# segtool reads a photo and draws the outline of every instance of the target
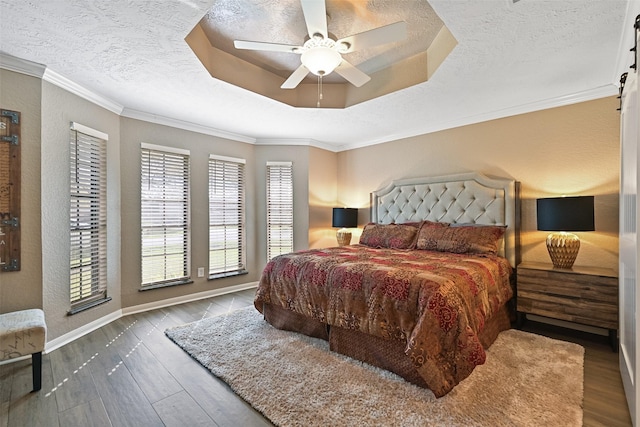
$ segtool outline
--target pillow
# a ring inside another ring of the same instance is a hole
[[[415,248],[415,242],[419,230],[423,227],[447,227],[448,223],[438,223],[425,220],[425,221],[394,224],[383,224],[369,223],[364,228],[360,238],[360,244],[378,248],[407,249],[411,249]]]
[[[423,220],[421,224],[421,227],[428,227],[439,228],[448,227],[452,224],[445,222],[435,222],[427,220]]]
[[[416,247],[418,249],[457,253],[482,254],[497,254],[500,248],[500,245],[507,226],[491,226],[465,225],[467,226],[445,227],[422,227],[417,238]]]
[[[408,249],[414,247],[416,238],[419,228],[414,225],[394,224],[381,224],[369,223],[364,228],[360,238],[359,243],[367,246],[379,248]]]
[[[434,227],[446,227],[450,225],[449,223],[442,222],[435,222],[427,220],[421,220],[423,221],[413,222],[397,223],[400,225],[411,226],[415,227],[420,228],[423,226]]]

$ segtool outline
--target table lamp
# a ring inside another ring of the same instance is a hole
[[[580,243],[578,236],[569,232],[588,231],[594,231],[594,196],[580,196],[578,197],[561,197],[537,199],[537,229],[543,231],[551,231],[546,240],[546,244],[550,257],[555,268],[570,269],[574,263],[579,251]]]
[[[341,228],[337,232],[336,236],[339,245],[342,246],[350,244],[351,240],[352,234],[347,228],[352,228],[357,227],[357,216],[358,210],[355,208],[333,208],[332,223],[332,227],[337,227]]]

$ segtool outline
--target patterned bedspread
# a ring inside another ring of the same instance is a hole
[[[276,257],[269,262],[263,272],[255,298],[255,307],[262,312],[263,302],[276,305],[334,326],[355,330],[385,338],[407,341],[405,352],[436,396],[443,396],[470,373],[476,366],[485,363],[485,352],[478,337],[485,321],[513,296],[509,280],[511,268],[506,259],[492,255],[474,255],[418,250],[375,249],[361,244],[340,247],[302,251]]]

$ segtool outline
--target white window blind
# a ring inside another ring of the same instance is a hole
[[[106,299],[107,283],[107,259],[106,252],[107,239],[106,224],[107,220],[106,145],[107,135],[72,122],[70,134],[70,301],[73,312],[92,305],[97,301]]]
[[[190,183],[189,178],[189,151],[147,144],[142,144],[141,151],[141,232],[142,288],[185,282],[189,280],[190,213],[189,206]]]
[[[209,165],[209,277],[224,276],[246,272],[245,267],[245,208],[244,203],[245,181],[245,160],[218,156],[210,155]]]
[[[267,162],[267,256],[269,260],[278,255],[291,252],[293,251],[293,174],[291,162]]]

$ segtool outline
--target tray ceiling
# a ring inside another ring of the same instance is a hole
[[[326,17],[330,37],[335,40],[401,21],[407,22],[407,36],[404,40],[359,50],[344,55],[344,59],[371,77],[371,81],[360,87],[353,86],[335,72],[323,77],[322,90],[317,77],[311,73],[294,89],[280,89],[281,84],[300,66],[300,55],[286,52],[271,52],[235,49],[233,40],[243,40],[301,46],[308,38],[305,20],[299,0],[275,0],[271,1],[247,0],[216,0],[205,15],[187,37],[187,42],[212,77],[295,107],[344,108],[401,90],[427,81],[455,46],[456,41],[427,1],[398,2],[392,1],[365,2],[361,1],[331,0],[326,1]],[[320,92],[324,92],[320,103]]]

